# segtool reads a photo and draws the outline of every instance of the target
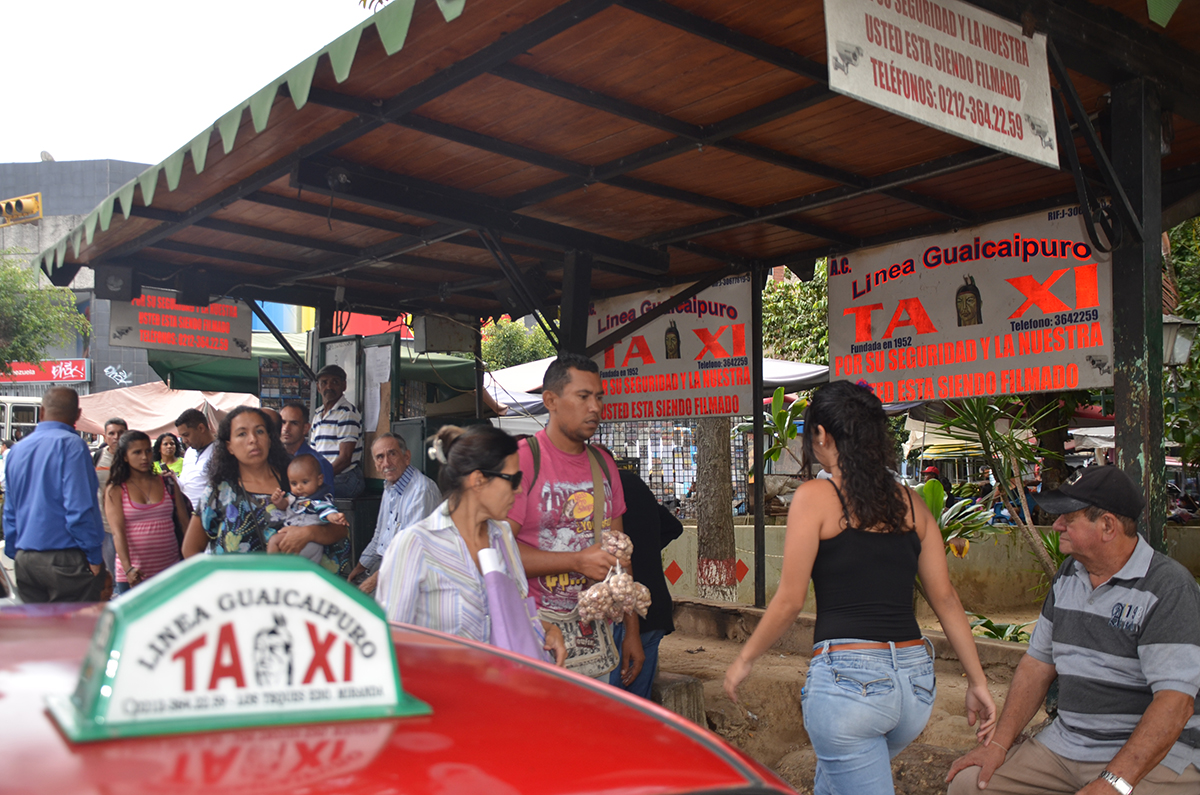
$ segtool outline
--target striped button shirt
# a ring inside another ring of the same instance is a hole
[[[341,444],[345,442],[354,442],[355,446],[351,462],[352,466],[359,464],[362,458],[363,450],[361,413],[343,395],[327,412],[323,406],[313,414],[309,441],[314,449],[331,462],[337,458]]]
[[[450,516],[448,503],[442,503],[429,517],[400,531],[384,555],[375,596],[390,620],[429,628],[481,642],[490,642],[491,630],[487,596],[483,578]],[[528,596],[527,582],[514,537],[507,522],[488,521],[489,546],[498,551],[503,569],[516,583],[522,597]]]
[[[1141,537],[1125,566],[1107,581],[1094,589],[1083,566],[1069,557],[1056,575],[1030,642],[1029,655],[1056,668],[1059,685],[1058,717],[1037,739],[1063,758],[1085,762],[1108,762],[1124,746],[1158,690],[1174,690],[1195,697],[1200,687],[1200,588],[1190,573],[1180,564],[1154,549]],[[1191,763],[1200,768],[1200,713],[1194,713],[1162,763],[1179,774]]]
[[[401,529],[417,523],[431,514],[442,501],[441,492],[433,481],[410,464],[393,485],[386,487],[383,494],[374,535],[361,554],[359,564],[372,574],[378,571],[384,555],[394,537]]]

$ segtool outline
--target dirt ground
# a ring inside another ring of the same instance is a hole
[[[811,793],[815,759],[803,727],[800,709],[800,695],[809,659],[802,655],[772,651],[762,657],[739,691],[739,703],[733,703],[724,695],[722,684],[725,670],[742,648],[739,642],[687,636],[677,632],[664,638],[660,650],[660,670],[694,677],[702,681],[708,727],[773,770],[802,793]],[[929,724],[919,738],[892,763],[898,795],[940,795],[945,792],[944,778],[952,760],[975,744],[974,730],[967,725],[964,702],[966,681],[954,662],[936,663],[938,690]],[[986,669],[993,698],[1001,707],[1012,671],[1008,666],[993,666]],[[1036,616],[1015,615],[1001,618],[1024,621]]]

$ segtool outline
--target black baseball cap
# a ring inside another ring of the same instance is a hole
[[[1145,506],[1145,501],[1128,475],[1117,466],[1092,466],[1077,471],[1056,490],[1040,494],[1037,499],[1039,506],[1048,513],[1061,514],[1068,513],[1093,506],[1123,517],[1137,519]]]
[[[318,379],[323,376],[334,376],[344,381],[348,378],[343,368],[335,364],[327,364],[316,374]]]

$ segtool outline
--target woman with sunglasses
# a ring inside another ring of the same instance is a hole
[[[479,562],[479,551],[489,548],[495,550],[505,573],[513,580],[522,597],[528,596],[528,584],[514,536],[506,520],[521,482],[516,439],[492,425],[476,425],[465,429],[446,425],[431,439],[430,456],[440,464],[438,484],[446,500],[425,519],[398,532],[384,555],[375,596],[390,620],[426,627],[485,643],[492,639],[487,594]],[[565,661],[566,649],[560,630],[540,621],[537,628],[546,634],[545,649],[553,651],[559,666]]]

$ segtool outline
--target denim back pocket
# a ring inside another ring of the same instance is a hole
[[[834,683],[837,687],[854,694],[865,697],[886,695],[894,691],[895,684],[891,677],[887,676],[880,678],[870,678],[875,672],[864,669],[836,669],[832,670]]]
[[[913,693],[917,699],[926,704],[932,704],[936,694],[936,680],[932,664],[910,670],[909,678]]]

